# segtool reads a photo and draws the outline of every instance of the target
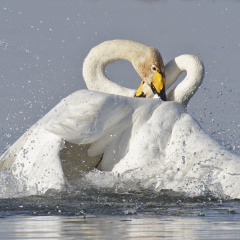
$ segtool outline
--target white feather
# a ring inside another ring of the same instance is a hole
[[[240,157],[228,151],[206,134],[192,117],[186,111],[186,104],[202,82],[204,69],[200,60],[194,56],[188,55],[182,55],[169,62],[166,66],[167,88],[174,82],[182,71],[187,71],[187,77],[169,93],[167,98],[174,101],[163,102],[158,99],[142,99],[84,90],[75,92],[63,100],[24,134],[0,159],[0,172],[1,176],[0,185],[2,192],[7,192],[8,175],[13,178],[11,187],[15,187],[17,192],[24,190],[26,194],[44,193],[49,189],[53,188],[59,190],[63,189],[66,185],[66,178],[73,181],[80,175],[82,170],[89,171],[98,165],[98,169],[104,171],[111,171],[110,187],[114,185],[113,181],[120,178],[124,182],[133,181],[142,187],[156,190],[167,189],[186,192],[193,194],[200,194],[205,191],[218,191],[233,198],[240,198]],[[91,177],[95,173],[91,172],[87,175],[94,184],[101,186],[106,186],[106,182]],[[91,70],[85,69],[85,76],[91,74]],[[125,91],[125,95],[132,95],[133,91]],[[104,64],[108,62],[107,55],[104,55]],[[114,87],[110,83],[109,92],[113,91]],[[85,63],[85,67],[90,64],[89,58]],[[124,90],[119,86],[117,94]],[[117,55],[111,55],[111,59],[116,59]],[[92,80],[90,84],[93,89],[94,87]],[[100,66],[99,70],[103,70],[104,66]],[[106,75],[102,74],[103,80]],[[91,76],[93,81],[95,76]]]

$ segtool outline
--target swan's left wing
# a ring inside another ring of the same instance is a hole
[[[81,90],[72,94],[68,97],[62,100],[60,104],[55,107],[49,114],[54,116],[45,127],[49,131],[54,133],[68,141],[77,144],[86,144],[94,142],[102,136],[111,133],[111,129],[129,124],[129,120],[128,116],[132,113],[133,109],[127,103],[127,98],[108,94],[85,90]],[[54,109],[55,114],[51,114],[52,113]]]
[[[65,140],[79,145],[86,144],[91,144],[87,155],[94,156],[105,154],[103,156],[101,170],[111,170],[114,164],[120,160],[126,153],[130,141],[133,124],[135,129],[139,127],[144,123],[146,119],[150,118],[154,109],[159,103],[158,99],[151,100],[130,98],[86,90],[81,90],[71,95],[67,98],[63,100],[57,108],[59,113],[46,126],[47,130],[59,136]]]
[[[188,114],[184,113],[178,121],[174,125],[168,147],[166,150],[167,163],[174,167],[172,179],[174,179],[172,189],[177,190],[181,189],[193,191],[197,191],[198,195],[201,191],[212,190],[216,193],[216,189],[225,194],[233,198],[240,198],[240,190],[239,186],[240,180],[240,157],[234,154],[222,146],[203,131],[196,121]]]

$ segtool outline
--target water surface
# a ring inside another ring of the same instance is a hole
[[[161,238],[170,239],[239,239],[240,235],[240,201],[235,201],[215,199],[208,196],[193,198],[184,197],[177,194],[164,191],[160,193],[149,192],[145,191],[141,192],[117,193],[107,190],[88,189],[74,194],[64,193],[59,194],[53,193],[43,196],[35,196],[23,198],[9,199],[0,200],[0,230],[2,239],[96,239],[157,239]]]

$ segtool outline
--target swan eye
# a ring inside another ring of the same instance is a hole
[[[152,66],[152,70],[155,71],[156,71],[156,67],[154,66]]]

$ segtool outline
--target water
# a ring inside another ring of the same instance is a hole
[[[120,193],[115,193],[106,189],[101,190],[92,188],[74,192],[56,193],[50,193],[43,196],[34,196],[22,198],[0,200],[0,225],[1,239],[147,239],[157,239],[161,238],[170,239],[239,239],[240,235],[240,201],[214,199],[210,195],[202,197],[194,198],[185,197],[175,193],[167,191],[163,191],[159,193],[149,191]]]
[[[11,227],[11,235],[2,231],[1,236],[5,239],[31,239],[162,239],[209,239],[239,239],[239,225],[234,221],[221,223],[214,218],[212,220],[200,217],[193,218],[177,217],[162,217],[164,218],[146,217],[142,218],[110,217],[101,218],[91,217],[85,219],[78,217],[65,217],[57,216],[51,217],[42,216],[38,217],[21,217],[9,218],[2,226],[7,232]],[[208,227],[211,222],[214,227]],[[33,233],[32,229],[37,229]]]

